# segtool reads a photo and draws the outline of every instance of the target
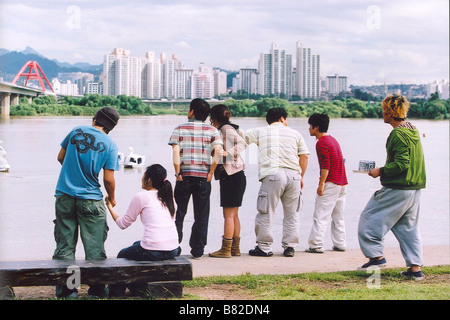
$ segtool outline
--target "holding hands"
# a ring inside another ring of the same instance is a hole
[[[114,221],[115,221],[120,217],[115,211],[113,208],[116,204],[115,200],[111,201],[111,200],[108,196],[106,197],[105,198],[105,202],[108,209]]]

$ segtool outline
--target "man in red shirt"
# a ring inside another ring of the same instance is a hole
[[[325,114],[316,114],[311,115],[308,121],[310,125],[309,130],[311,136],[315,136],[317,140],[316,148],[320,169],[320,179],[318,187],[313,218],[313,224],[308,241],[310,246],[305,252],[316,253],[324,253],[323,245],[324,241],[324,237],[328,223],[331,217],[331,234],[333,246],[333,250],[340,251],[345,251],[346,247],[345,236],[344,209],[347,180],[344,161],[341,149],[339,144],[335,138],[327,134],[329,123],[329,117]]]

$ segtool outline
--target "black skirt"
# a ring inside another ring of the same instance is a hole
[[[243,197],[246,187],[246,177],[244,171],[240,171],[232,175],[222,174],[220,180],[220,207],[240,207],[242,204]]]

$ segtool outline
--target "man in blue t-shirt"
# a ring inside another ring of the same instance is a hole
[[[56,200],[55,205],[56,216],[54,233],[56,244],[56,248],[53,256],[54,260],[74,260],[79,228],[85,252],[86,260],[101,260],[106,258],[104,243],[106,239],[108,228],[106,218],[106,211],[98,175],[103,168],[103,180],[109,201],[115,206],[115,184],[114,171],[119,169],[117,146],[107,134],[116,126],[119,119],[119,115],[116,109],[111,107],[104,107],[98,111],[94,118],[91,126],[77,126],[63,139],[57,159],[62,165],[55,193]],[[56,297],[76,296],[78,290],[65,286],[56,286]],[[106,296],[105,285],[101,285],[91,285],[88,293],[97,296]]]

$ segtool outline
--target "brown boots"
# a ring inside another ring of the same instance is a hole
[[[233,237],[233,239],[231,249],[231,255],[234,256],[239,256],[241,255],[240,248],[240,237]]]
[[[232,256],[239,256],[241,255],[239,247],[240,241],[240,237],[233,237],[233,239],[227,239],[223,238],[222,241],[222,248],[217,251],[209,254],[210,257],[223,258],[229,258]]]

